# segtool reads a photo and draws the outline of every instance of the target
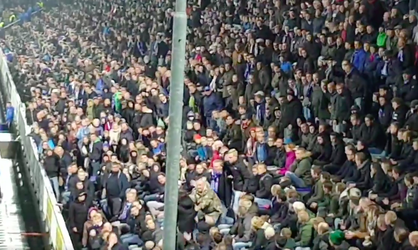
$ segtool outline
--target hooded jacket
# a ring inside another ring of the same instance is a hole
[[[290,170],[292,172],[298,177],[303,179],[304,183],[308,186],[312,184],[312,178],[310,170],[311,170],[311,163],[312,161],[310,152],[306,151],[305,154],[302,159],[298,160],[295,161],[291,167]]]

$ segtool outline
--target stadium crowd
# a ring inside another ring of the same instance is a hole
[[[184,90],[182,149],[180,165],[178,211],[164,211],[166,141],[171,73],[171,43],[174,1],[162,0],[89,0],[79,1],[44,1],[42,12],[31,17],[32,21],[3,30],[1,46],[6,53],[16,85],[27,106],[27,119],[33,130],[31,135],[39,150],[40,158],[63,210],[76,249],[134,249],[161,250],[164,213],[178,213],[178,240],[173,249],[228,250],[317,250],[334,249],[409,250],[418,248],[418,178],[418,53],[414,40],[418,40],[417,12],[418,1],[412,0],[245,0],[189,1]],[[26,10],[31,4],[20,0],[2,3],[3,17]]]

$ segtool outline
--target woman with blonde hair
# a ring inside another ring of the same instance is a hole
[[[313,243],[313,250],[325,249],[329,249],[329,235],[331,231],[330,227],[329,226],[326,222],[319,222],[315,229],[317,233],[317,236],[314,238]]]
[[[84,223],[82,239],[82,244],[83,246],[87,246],[89,238],[89,233],[92,228],[97,228],[101,229],[104,224],[106,221],[105,217],[102,213],[102,212],[92,207],[89,211],[88,216],[88,220]]]
[[[271,225],[267,222],[265,217],[254,216],[251,221],[252,235],[252,236],[249,242],[245,243],[239,243],[235,242],[233,245],[233,250],[237,250],[250,247],[253,249],[261,249],[267,244],[267,240],[265,234],[266,229],[267,231],[267,235],[271,234],[271,230],[275,231],[274,230]],[[274,233],[273,234],[274,237]]]
[[[241,249],[241,247],[246,247],[251,246],[246,243],[250,242],[253,231],[253,218],[257,215],[258,209],[257,205],[251,201],[246,199],[240,199],[239,203],[237,219],[230,231],[230,235],[235,235],[235,243],[240,243],[236,249]]]

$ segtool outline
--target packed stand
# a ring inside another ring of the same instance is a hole
[[[222,0],[213,2],[202,0],[197,2],[189,2],[184,90],[182,152],[180,164],[177,244],[173,249],[229,250],[388,249],[418,249],[418,171],[418,112],[417,55],[416,45],[418,0],[321,1],[278,0],[240,1]],[[173,1],[75,1],[45,1],[44,10],[26,23],[3,30],[2,49],[6,52],[18,91],[27,105],[27,119],[33,130],[31,135],[38,148],[39,156],[62,208],[76,249],[162,249],[165,212],[164,208],[166,141],[171,73],[171,40],[173,20]],[[26,9],[29,5],[21,1],[6,2],[3,18]]]

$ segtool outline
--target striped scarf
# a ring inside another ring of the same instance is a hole
[[[212,173],[211,188],[215,193],[218,193],[219,183],[220,179],[222,175],[222,173],[214,173],[216,172]]]

